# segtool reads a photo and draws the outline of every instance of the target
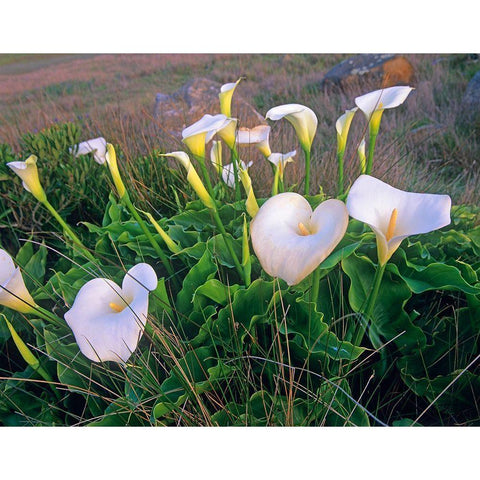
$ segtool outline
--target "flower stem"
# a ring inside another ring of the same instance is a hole
[[[311,152],[305,148],[302,148],[304,154],[305,160],[305,195],[309,195],[310,185],[310,162]]]
[[[314,271],[312,275],[311,297],[310,301],[316,304],[318,299],[319,292],[320,274],[320,269],[318,266]]]
[[[375,148],[376,140],[378,134],[378,130],[376,131],[370,131],[369,138],[368,156],[367,161],[365,174],[370,175],[372,170],[373,164],[373,157]]]
[[[274,179],[272,187],[272,196],[274,196],[278,194],[279,186],[279,170],[278,165],[275,169]]]
[[[337,151],[338,172],[338,196],[342,195],[344,192],[344,151],[339,151],[338,153]]]
[[[83,250],[87,258],[95,264],[96,260],[87,248],[69,226],[65,221],[58,213],[55,209],[49,202],[46,198],[43,203],[43,204],[62,227],[65,234],[72,240],[75,245]]]
[[[238,153],[235,148],[235,146],[230,149],[233,166],[235,183],[235,201],[240,201],[241,199],[241,194],[239,182],[238,169],[238,164],[239,160]]]
[[[128,193],[126,193],[121,199],[141,228],[147,237],[150,243],[159,257],[166,269],[169,275],[173,278],[175,278],[175,273],[173,269],[169,259],[163,251],[149,230],[147,226],[136,210],[129,197]]]
[[[371,318],[377,297],[379,292],[380,286],[386,267],[386,263],[378,266],[376,270],[373,282],[373,287],[369,297],[365,308],[363,312],[363,318],[357,332],[353,344],[359,346],[362,340],[366,330],[368,322]],[[373,346],[377,348],[377,344]],[[373,343],[375,340],[371,342]]]

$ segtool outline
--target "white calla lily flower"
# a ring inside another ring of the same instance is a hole
[[[274,277],[279,277],[291,285],[295,285],[312,273],[333,250],[343,237],[346,231],[348,223],[348,213],[344,203],[335,199],[330,199],[322,203],[313,211],[307,200],[299,194],[288,192],[273,196],[262,205],[251,224],[251,236],[253,248],[265,272]]]
[[[347,109],[344,114],[339,117],[336,122],[337,140],[337,152],[342,152],[345,150],[348,134],[353,118],[355,114],[359,107],[355,107],[352,109]]]
[[[226,185],[231,188],[235,188],[235,178],[233,162],[228,164],[222,167],[222,178]],[[245,170],[249,168],[249,167],[253,165],[253,162],[251,161],[247,164],[246,164],[242,161],[240,161],[240,168],[241,170]]]
[[[99,137],[97,138],[88,140],[80,143],[74,147],[69,149],[75,156],[84,155],[94,151],[94,159],[97,163],[101,165],[105,163],[106,159],[107,147],[107,143],[104,137]]]
[[[226,115],[220,114],[214,115],[206,114],[199,120],[182,131],[182,140],[187,146],[194,156],[201,158],[205,158],[205,146],[213,137],[218,131],[225,127],[227,127],[231,120]]]
[[[277,167],[279,172],[280,178],[283,178],[283,174],[286,164],[294,161],[293,157],[297,154],[296,150],[284,154],[280,153],[272,153],[268,158],[269,161]]]
[[[363,137],[357,149],[357,153],[359,158],[360,168],[361,173],[365,175],[366,169],[366,159],[365,148],[366,144],[365,137]]]
[[[447,195],[414,193],[397,189],[369,175],[361,175],[354,183],[351,188],[346,202],[349,213],[352,217],[369,225],[376,235],[379,262],[380,266],[385,265],[405,237],[429,232],[444,227],[450,223],[451,198]]]
[[[269,136],[271,129],[271,127],[267,125],[259,125],[253,128],[239,128],[236,135],[236,141],[239,146],[248,145],[254,145],[262,154],[266,159],[272,154],[269,144]]]
[[[284,118],[292,124],[295,130],[300,143],[303,149],[309,151],[311,150],[311,146],[316,132],[318,121],[314,112],[309,108],[303,105],[297,104],[288,104],[275,107],[268,111],[265,118],[277,121]]]
[[[35,310],[33,308],[36,304],[26,287],[19,267],[16,267],[10,255],[4,250],[0,249],[0,304],[22,313],[29,313]]]
[[[355,103],[359,109],[363,111],[368,121],[375,112],[397,107],[403,103],[414,88],[407,86],[394,86],[370,92],[355,98]]]
[[[213,140],[212,145],[210,152],[210,158],[211,162],[218,174],[222,174],[222,168],[223,164],[222,159],[222,143],[219,141],[214,141]]]
[[[151,266],[145,263],[140,263],[131,268],[126,274],[121,287],[111,280],[102,278],[96,278],[88,282],[81,288],[76,297],[72,307],[64,316],[67,323],[74,333],[75,339],[81,351],[86,357],[95,362],[113,361],[118,362],[126,362],[135,350],[144,330],[148,311],[149,293],[157,287],[157,275]]]
[[[36,199],[42,203],[46,202],[46,195],[41,185],[37,167],[37,157],[34,155],[30,155],[26,161],[16,161],[5,164],[16,173],[21,178],[23,186],[28,192],[32,193]]]
[[[229,83],[222,85],[219,95],[220,107],[220,112],[228,117],[232,116],[231,115],[231,103],[234,91],[237,86],[244,77],[240,77],[235,83]]]

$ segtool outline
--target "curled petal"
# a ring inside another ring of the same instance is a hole
[[[0,249],[0,304],[17,311],[24,313],[32,312],[32,307],[35,303],[25,285],[20,269],[15,267],[13,260],[5,250]]]
[[[157,282],[156,274],[148,264],[138,264],[128,271],[123,281],[121,289],[114,281],[102,278],[97,278],[89,281],[79,291],[72,307],[65,315],[65,320],[74,333],[75,339],[81,351],[86,357],[95,362],[102,361],[126,362],[136,348],[143,333],[148,311],[148,296],[150,291],[156,288]]]
[[[318,121],[314,112],[309,108],[303,105],[297,104],[287,104],[272,108],[267,112],[266,117],[274,121],[284,118],[292,124],[295,130],[300,143],[304,149],[310,151],[314,136],[316,132]]]
[[[447,195],[414,193],[397,189],[369,175],[361,175],[354,183],[351,188],[347,200],[347,206],[349,213],[352,217],[369,225],[376,234],[379,251],[380,263],[384,264],[398,247],[403,239],[411,235],[426,233],[443,227],[450,223],[451,198]]]
[[[313,213],[307,200],[299,194],[287,192],[274,196],[262,205],[251,224],[251,235],[253,248],[263,268],[269,275],[281,278],[291,285],[297,284],[317,268],[325,258],[329,255],[344,236],[348,223],[348,213],[343,202],[334,199],[328,200],[319,205]]]
[[[46,195],[41,185],[37,167],[36,165],[37,161],[37,157],[35,155],[31,155],[26,161],[16,161],[7,163],[7,166],[11,169],[21,178],[24,188],[29,192],[33,194],[36,199],[43,203],[46,199]]]
[[[377,90],[358,97],[355,100],[356,105],[361,109],[366,116],[368,120],[374,112],[380,110],[394,108],[400,105],[405,101],[409,94],[413,89],[412,87],[404,86],[394,86],[388,88]]]
[[[236,141],[238,145],[253,145],[267,158],[272,154],[269,144],[269,136],[271,129],[271,127],[267,125],[259,125],[251,129],[247,128],[242,128],[238,129],[236,136]]]
[[[82,142],[69,150],[76,156],[87,154],[94,151],[94,160],[99,164],[104,164],[106,160],[107,144],[106,140],[102,137],[97,137],[99,138],[92,139]]]

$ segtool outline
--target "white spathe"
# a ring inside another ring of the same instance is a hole
[[[277,121],[284,118],[292,124],[295,130],[300,143],[305,150],[310,150],[316,132],[318,121],[314,112],[309,108],[300,104],[285,104],[273,108],[268,111],[265,118]]]
[[[235,188],[235,180],[234,167],[232,162],[222,167],[222,178],[226,185],[231,188]],[[250,161],[247,165],[242,161],[240,161],[239,169],[245,170],[252,166],[254,162]]]
[[[276,166],[279,170],[280,175],[283,179],[283,174],[286,164],[294,161],[293,157],[297,154],[296,150],[284,154],[280,153],[272,153],[268,158],[269,161]]]
[[[354,99],[357,106],[365,115],[369,119],[374,112],[386,109],[395,108],[403,103],[414,88],[407,86],[394,86],[370,92]]]
[[[228,126],[231,121],[230,118],[223,114],[212,115],[206,114],[199,120],[182,131],[182,140],[194,155],[199,157],[204,158],[205,154],[205,146],[214,136],[218,131]]]
[[[269,145],[269,136],[271,129],[271,127],[267,125],[259,125],[252,128],[245,128],[243,127],[238,129],[236,135],[236,143],[241,146],[248,145],[252,145],[256,147],[264,156],[268,158],[272,152]]]
[[[271,276],[281,278],[290,285],[297,284],[314,271],[333,250],[343,237],[348,225],[348,213],[344,203],[335,199],[330,199],[322,203],[313,211],[307,200],[299,194],[288,192],[276,195],[265,202],[259,210],[251,224],[251,236],[253,248],[264,270]]]
[[[35,303],[26,287],[19,267],[16,267],[10,255],[4,250],[0,248],[0,305],[3,305],[20,312],[25,313],[31,312]]]
[[[384,265],[399,246],[403,239],[411,235],[427,233],[445,226],[450,223],[451,198],[447,195],[414,193],[399,190],[376,178],[368,175],[361,175],[354,183],[351,188],[346,202],[348,211],[352,217],[369,225],[376,235],[379,261],[380,265]]]
[[[75,339],[81,351],[86,357],[95,362],[113,361],[118,362],[126,362],[136,348],[143,333],[148,311],[149,293],[157,287],[157,275],[151,266],[145,263],[139,263],[130,269],[124,277],[121,288],[113,281],[103,278],[97,278],[89,281],[79,290],[72,307],[64,316],[67,323],[74,333]]]
[[[84,155],[94,151],[94,160],[99,164],[104,164],[106,160],[107,146],[106,140],[102,136],[97,138],[91,139],[80,143],[74,147],[69,150],[73,153],[75,156]]]
[[[34,155],[30,155],[26,161],[15,161],[5,164],[21,178],[23,187],[29,192],[33,194],[36,199],[43,203],[46,199],[46,195],[41,185],[37,165],[37,157]]]

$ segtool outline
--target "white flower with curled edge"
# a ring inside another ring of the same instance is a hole
[[[450,223],[451,198],[447,195],[414,193],[399,190],[369,175],[361,175],[354,183],[351,188],[346,203],[350,216],[369,225],[376,235],[379,265],[384,266],[405,238],[412,235],[427,233],[445,226]]]
[[[355,102],[357,106],[364,114],[369,124],[369,146],[368,157],[366,167],[366,173],[370,175],[372,167],[374,147],[379,130],[382,116],[385,109],[395,108],[403,103],[414,88],[407,86],[395,86],[374,91],[355,98]]]
[[[235,176],[233,162],[223,166],[222,169],[222,178],[224,182],[227,186],[231,188],[235,188]],[[254,163],[251,161],[247,164],[240,160],[239,170],[247,170]],[[238,171],[238,175],[240,175],[239,173]]]
[[[293,157],[297,154],[296,150],[291,151],[285,154],[279,153],[272,153],[267,159],[273,164],[274,164],[279,173],[280,179],[283,180],[284,171],[286,164],[294,161]]]
[[[269,136],[271,129],[271,127],[267,125],[259,125],[252,128],[239,128],[236,134],[236,142],[238,146],[252,145],[256,147],[265,158],[267,158],[272,154],[269,144]]]
[[[19,312],[24,313],[29,313],[34,312],[35,302],[28,291],[26,287],[19,267],[16,267],[10,255],[4,250],[0,248],[0,304]]]
[[[99,137],[97,138],[88,140],[80,143],[74,147],[70,148],[70,152],[76,157],[80,155],[85,155],[93,151],[94,160],[101,165],[105,163],[106,159],[107,147],[107,143],[104,137]]]
[[[5,164],[16,173],[22,180],[23,187],[35,197],[40,203],[45,203],[47,199],[45,192],[41,184],[36,163],[38,158],[34,155],[30,155],[26,161],[16,161]]]
[[[338,118],[336,122],[337,140],[337,158],[339,175],[338,176],[338,194],[342,195],[344,191],[344,156],[349,130],[354,116],[359,107],[354,107],[353,109],[345,110],[345,113]]]
[[[229,126],[232,120],[222,114],[213,115],[206,114],[199,120],[182,131],[182,140],[187,146],[191,152],[197,159],[205,159],[205,146],[214,136],[219,130],[226,129],[228,140],[231,140],[228,135],[232,132],[229,131]]]
[[[272,108],[267,113],[265,118],[277,121],[284,118],[291,123],[295,130],[299,141],[305,156],[305,194],[309,194],[310,164],[311,148],[318,124],[318,120],[314,112],[309,108],[303,105],[297,104],[287,104]]]
[[[145,263],[140,263],[131,268],[126,274],[120,287],[114,282],[108,279],[98,278],[89,281],[81,288],[76,297],[72,307],[64,316],[68,325],[72,330],[81,352],[89,359],[95,362],[115,361],[119,363],[127,361],[135,350],[144,330],[148,313],[149,293],[157,287],[158,280],[155,272],[151,266]]]
[[[234,92],[237,86],[244,77],[240,77],[235,83],[229,83],[222,85],[219,95],[220,107],[220,112],[228,117],[232,116],[231,115],[231,103]]]
[[[222,158],[223,154],[222,149],[222,145],[221,141],[214,141],[213,140],[212,145],[210,152],[210,159],[212,164],[219,175],[223,174],[222,173],[222,169],[223,165]]]
[[[288,192],[272,197],[264,203],[251,223],[251,236],[253,248],[265,272],[274,277],[279,277],[291,285],[297,284],[315,270],[327,257],[344,236],[348,223],[348,213],[344,203],[335,199],[330,199],[322,203],[313,211],[307,200],[299,194]]]

